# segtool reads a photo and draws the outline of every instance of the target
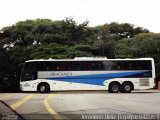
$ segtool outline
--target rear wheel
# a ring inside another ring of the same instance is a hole
[[[48,93],[50,90],[49,85],[44,83],[39,85],[38,90],[40,93]]]
[[[125,83],[123,84],[122,84],[121,88],[121,92],[124,93],[130,93],[133,89],[133,87],[131,83]]]
[[[111,83],[109,86],[109,92],[112,93],[118,93],[120,89],[120,84],[116,82],[115,83]]]

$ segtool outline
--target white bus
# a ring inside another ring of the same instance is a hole
[[[20,87],[22,91],[37,91],[43,93],[54,91],[77,90],[107,90],[112,93],[119,93],[117,92],[129,93],[133,90],[138,89],[149,89],[155,86],[154,78],[155,80],[155,67],[153,58],[149,58],[127,59],[118,59],[96,58],[87,58],[81,57],[83,58],[67,59],[54,59],[42,60],[44,59],[36,60],[30,60],[26,61],[22,71],[20,83]]]

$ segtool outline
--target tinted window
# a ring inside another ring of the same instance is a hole
[[[32,63],[26,63],[24,67],[22,72],[21,81],[25,81],[38,79],[37,78],[37,65],[36,64],[38,63],[34,62],[30,62]]]
[[[85,63],[84,61],[71,61],[70,67],[71,65],[71,71],[85,71],[86,70]]]
[[[104,70],[103,65],[101,61],[86,61],[86,70],[94,70],[92,71],[97,70],[103,70],[103,68]]]
[[[51,64],[53,63],[49,61],[49,62],[42,61],[38,61],[37,63],[36,61],[35,68],[36,66],[36,71],[51,71],[52,70],[54,66],[53,65],[55,64]]]
[[[142,60],[144,61],[141,60],[137,61],[130,60],[129,62],[128,60],[126,61],[122,60],[124,61],[104,61],[103,64],[104,67],[101,67],[105,69],[103,70],[150,70],[152,69],[151,62],[152,61],[147,60],[149,61],[145,60],[146,61]]]
[[[151,70],[152,68],[151,61],[146,61],[148,60],[144,61],[138,61],[137,67],[141,70]]]
[[[120,61],[112,60],[114,61],[108,60],[106,61],[44,61],[30,62],[26,63],[23,71],[31,74],[36,72],[39,71],[86,71],[84,70],[89,71],[94,70],[92,71],[103,70],[150,70],[152,69],[151,62],[152,61],[146,60],[141,60],[137,61],[129,60],[123,61],[125,60]]]
[[[55,71],[68,71],[70,68],[70,62],[68,61],[61,61],[57,62],[52,62],[53,66],[54,66],[52,70]]]
[[[136,60],[138,61],[129,60],[115,61],[117,60],[110,61],[112,60],[109,60],[105,61],[45,61],[29,62],[25,63],[24,69],[22,70],[22,74],[21,79],[22,81],[33,80],[37,79],[37,71],[97,71],[104,70],[108,71],[117,70],[152,70],[152,65],[150,60]],[[152,75],[151,71],[145,73],[138,77],[148,77],[152,76]]]
[[[104,70],[116,70],[117,66],[115,62],[113,61],[103,61],[103,66]]]

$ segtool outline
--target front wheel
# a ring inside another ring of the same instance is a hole
[[[47,93],[51,90],[49,90],[49,85],[45,84],[41,84],[40,86],[39,84],[38,91],[38,92],[43,93]]]
[[[120,89],[120,84],[115,82],[116,83],[111,83],[109,87],[109,92],[112,93],[118,93]]]

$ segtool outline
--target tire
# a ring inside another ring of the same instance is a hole
[[[124,93],[130,93],[133,89],[133,87],[131,83],[124,83],[123,85],[122,83],[121,92]]]
[[[111,83],[109,86],[109,92],[112,93],[118,93],[120,90],[120,84],[115,82],[116,83]]]
[[[48,93],[50,90],[49,85],[44,83],[44,84],[39,85],[38,90],[38,92],[43,93]]]

